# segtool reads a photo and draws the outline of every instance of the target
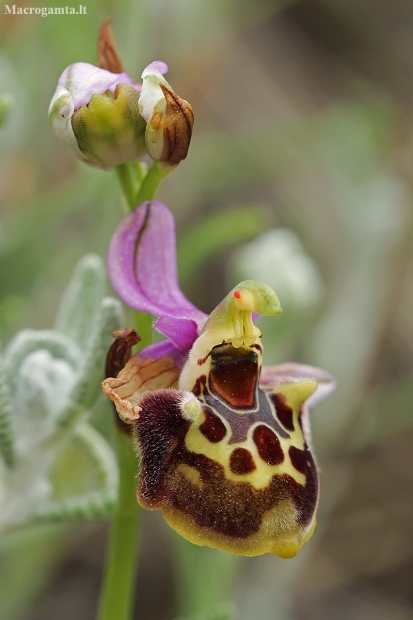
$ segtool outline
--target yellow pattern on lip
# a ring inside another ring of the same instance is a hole
[[[305,450],[304,440],[298,421],[301,404],[313,394],[317,387],[317,382],[313,380],[304,381],[277,386],[276,393],[286,396],[286,401],[293,411],[294,429],[289,438],[279,438],[284,455],[284,461],[276,465],[269,465],[260,457],[256,445],[253,440],[253,431],[262,422],[255,422],[250,429],[246,441],[239,443],[231,444],[231,429],[228,423],[221,418],[228,431],[224,439],[217,443],[211,443],[201,432],[199,428],[205,420],[205,414],[192,423],[185,438],[185,445],[188,450],[198,454],[202,454],[223,466],[226,478],[234,482],[248,482],[257,490],[267,488],[274,475],[289,474],[298,484],[305,485],[306,477],[294,467],[289,456],[289,449],[292,445],[300,450]],[[246,449],[252,456],[257,469],[245,474],[234,474],[230,467],[230,456],[236,448]]]

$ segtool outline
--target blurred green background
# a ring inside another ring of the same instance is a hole
[[[313,412],[313,439],[323,482],[318,528],[313,540],[291,561],[268,556],[238,561],[227,554],[179,546],[156,513],[146,513],[137,586],[136,619],[167,620],[192,611],[190,585],[202,589],[206,606],[233,599],[240,620],[407,620],[413,617],[413,216],[411,207],[413,184],[413,14],[409,0],[286,0],[109,0],[86,4],[87,16],[7,16],[2,1],[0,15],[0,94],[11,94],[13,102],[0,135],[0,249],[2,345],[22,327],[51,328],[59,299],[80,256],[92,250],[104,257],[112,233],[125,213],[114,173],[90,169],[74,160],[48,127],[47,109],[62,70],[75,61],[96,62],[97,31],[105,17],[112,14],[114,31],[126,70],[138,81],[142,68],[157,58],[169,64],[168,81],[195,109],[195,126],[188,158],[164,183],[158,195],[176,214],[182,288],[191,300],[208,313],[241,277],[258,277],[275,287],[284,308],[283,316],[262,325],[267,363],[292,360],[325,367],[337,377],[337,392]],[[0,544],[0,617],[4,620],[93,620],[99,591],[108,523],[90,523],[77,526],[48,526],[9,534]],[[17,6],[56,6],[51,0],[32,1]],[[258,236],[274,227],[279,231],[269,238]],[[198,566],[211,567],[209,582]],[[105,433],[102,417],[94,422]]]

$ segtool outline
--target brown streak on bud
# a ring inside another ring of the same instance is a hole
[[[171,165],[176,165],[182,160],[186,158],[190,143],[194,119],[193,111],[191,105],[186,101],[182,99],[160,82],[160,85],[166,100],[166,110],[164,122],[163,137],[164,142],[160,160]]]
[[[110,23],[111,23],[112,18],[108,17],[104,22],[100,30],[98,40],[98,67],[109,71],[113,73],[122,73],[124,70],[116,45],[114,37]]]

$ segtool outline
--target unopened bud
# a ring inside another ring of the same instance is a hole
[[[146,135],[146,144],[148,152],[153,159],[160,161],[171,166],[175,166],[182,160],[186,158],[191,138],[194,119],[193,111],[191,105],[186,101],[177,96],[156,67],[157,63],[153,63],[142,73],[143,85],[140,100],[141,113],[147,122]]]
[[[143,72],[143,85],[138,85],[124,72],[110,26],[110,20],[106,20],[101,29],[98,44],[98,67],[85,63],[76,63],[68,67],[61,76],[56,91],[49,108],[49,118],[57,136],[67,144],[78,158],[87,163],[105,169],[111,168],[143,157],[148,153],[153,159],[173,167],[186,157],[192,133],[193,113],[189,103],[177,96],[163,76],[168,70],[167,65],[160,61],[153,62]]]
[[[138,109],[139,94],[133,86],[126,84],[118,84],[115,89],[114,94],[107,90],[103,95],[96,94],[92,96],[88,106],[83,106],[74,112],[72,119],[72,128],[79,148],[85,158],[91,163],[100,167],[109,168],[142,157],[146,152],[144,139],[146,125]]]

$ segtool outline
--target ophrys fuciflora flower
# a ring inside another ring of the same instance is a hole
[[[275,292],[264,284],[250,280],[239,283],[208,317],[186,299],[179,287],[176,270],[174,221],[171,212],[159,202],[148,202],[139,206],[121,224],[111,242],[108,263],[112,284],[123,301],[132,307],[158,316],[155,326],[168,339],[144,349],[130,359],[119,375],[104,382],[104,392],[113,400],[122,419],[132,424],[141,461],[141,469],[137,495],[139,503],[147,509],[160,509],[168,524],[189,541],[249,556],[272,552],[284,558],[293,557],[314,532],[319,492],[319,477],[312,453],[308,410],[335,387],[330,373],[310,366],[290,363],[269,367],[262,366],[261,332],[253,323],[254,313],[274,316],[282,312]]]

